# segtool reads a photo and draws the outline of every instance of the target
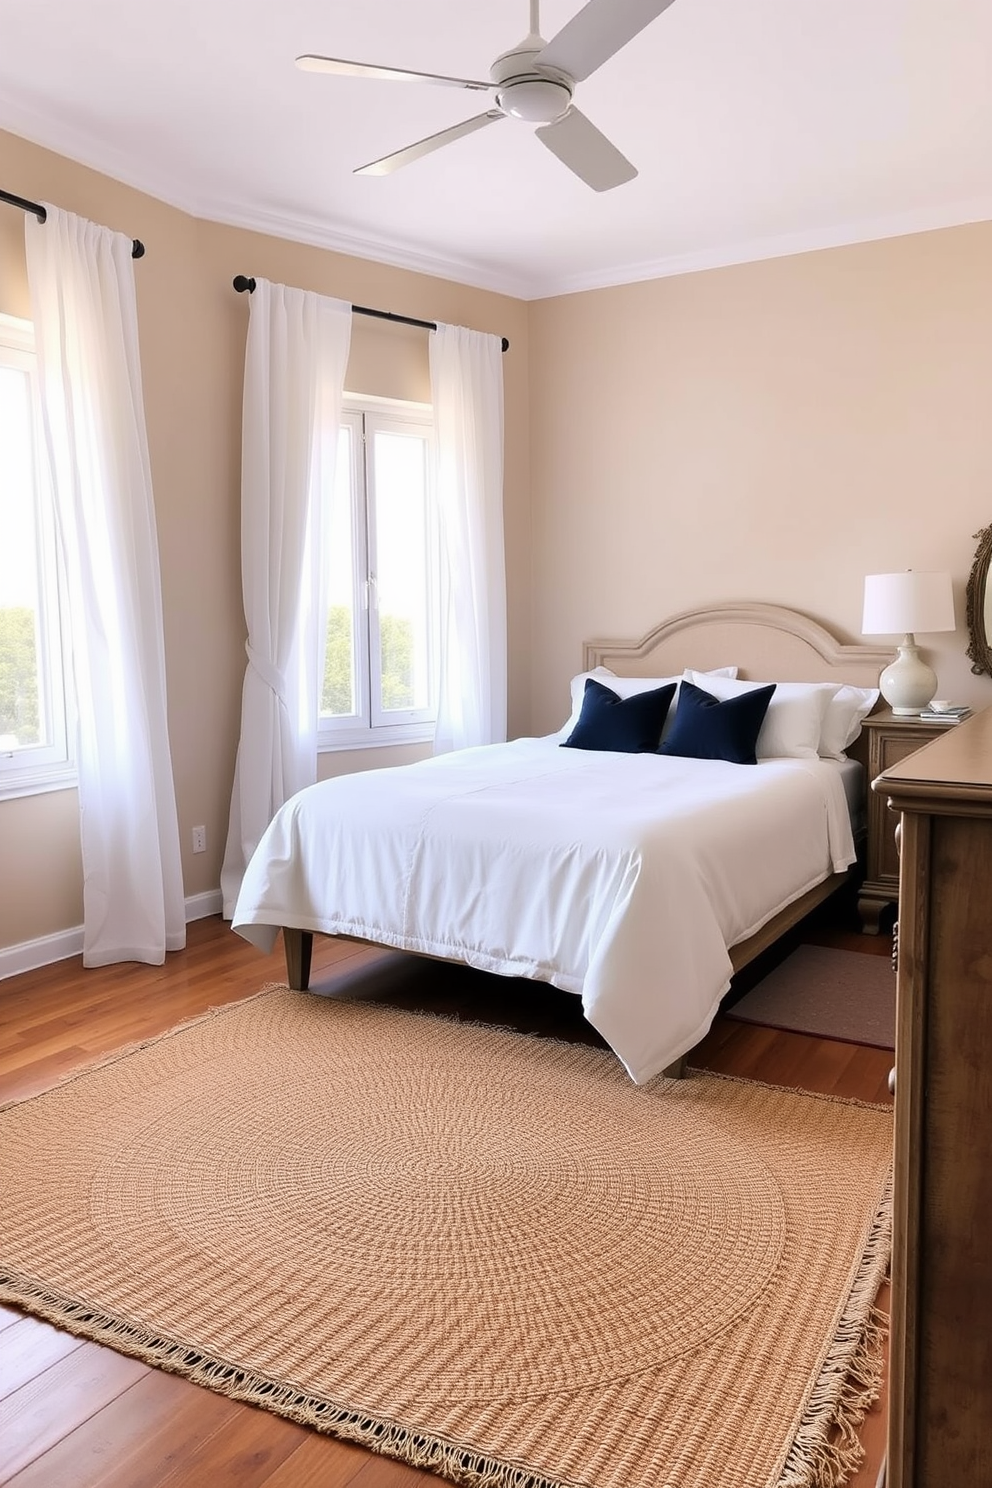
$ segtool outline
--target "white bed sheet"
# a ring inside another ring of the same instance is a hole
[[[585,1016],[610,1044],[636,1083],[644,1083],[696,1044],[708,1029],[731,977],[729,947],[746,938],[788,903],[856,859],[841,765],[832,761],[782,758],[747,767],[720,762],[567,749],[554,736],[466,750],[407,766],[365,772],[324,781],[297,794],[278,811],[248,866],[233,917],[233,929],[262,949],[271,950],[279,926],[346,936],[459,961],[487,971],[545,981],[581,996]]]

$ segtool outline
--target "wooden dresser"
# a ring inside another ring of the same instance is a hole
[[[901,815],[895,1124],[895,1203],[887,1488],[981,1488],[992,1483],[992,712],[991,708],[954,727],[873,780],[873,789]]]

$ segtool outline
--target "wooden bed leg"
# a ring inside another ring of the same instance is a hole
[[[308,990],[310,975],[313,938],[312,932],[288,928],[284,928],[283,933],[288,982],[292,990]]]
[[[686,1061],[686,1055],[682,1055],[670,1065],[664,1068],[662,1072],[663,1077],[673,1079],[685,1079],[687,1066]]]

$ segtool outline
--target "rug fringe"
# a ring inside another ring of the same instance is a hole
[[[216,1358],[187,1343],[162,1337],[132,1320],[99,1311],[13,1272],[0,1271],[0,1303],[13,1305],[68,1332],[106,1346],[219,1393],[392,1458],[470,1488],[589,1488],[572,1480],[547,1477],[523,1465],[481,1454],[475,1449],[427,1432],[347,1407]]]
[[[855,1279],[819,1375],[807,1400],[805,1411],[786,1457],[776,1488],[841,1488],[861,1465],[866,1454],[856,1432],[880,1393],[884,1366],[884,1345],[889,1319],[874,1303],[888,1272],[891,1250],[892,1208],[892,1174],[890,1170],[871,1225]]]

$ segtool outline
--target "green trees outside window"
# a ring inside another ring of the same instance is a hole
[[[333,716],[348,716],[355,710],[354,696],[352,612],[346,605],[331,606],[328,619],[326,651],[321,704],[321,712]],[[381,706],[384,710],[412,708],[415,704],[413,628],[409,620],[397,616],[380,615],[381,669]]]
[[[41,738],[38,678],[38,662],[34,612],[27,606],[0,608],[0,735],[14,736],[19,746],[38,744]]]

